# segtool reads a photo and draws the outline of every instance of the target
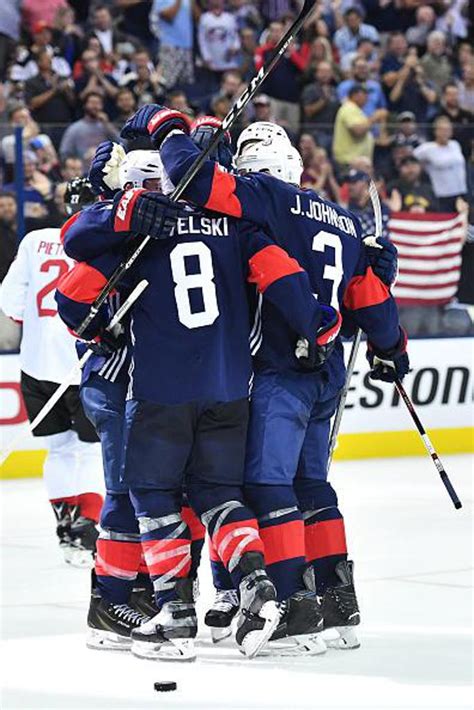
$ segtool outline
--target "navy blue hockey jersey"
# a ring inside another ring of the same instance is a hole
[[[151,242],[132,268],[133,280],[147,279],[150,284],[133,308],[131,323],[132,346],[131,397],[166,404],[175,404],[197,400],[229,401],[247,396],[251,370],[249,335],[251,330],[246,289],[250,282],[292,325],[292,332],[314,340],[320,319],[320,310],[311,290],[308,278],[297,262],[251,223],[189,207],[178,220],[173,239]],[[121,247],[128,239],[126,212],[134,202],[130,191],[122,196],[124,210],[117,210],[115,218],[108,203],[98,203],[83,211],[63,227],[65,250],[76,258],[88,258],[87,262],[80,263],[60,282],[56,296],[60,315],[72,329],[77,327],[121,258]],[[112,248],[104,253],[106,243]],[[296,347],[293,336],[290,348]]]
[[[215,162],[207,160],[185,193],[186,198],[209,209],[249,220],[262,228],[281,246],[298,261],[308,274],[312,290],[321,302],[331,305],[356,322],[367,334],[371,342],[382,350],[391,348],[399,341],[400,335],[397,307],[388,287],[375,276],[368,262],[363,244],[360,223],[356,216],[338,205],[324,200],[313,191],[301,189],[263,173],[236,176],[223,171]],[[257,365],[276,370],[298,366],[293,350],[289,347],[291,326],[284,322],[271,303],[262,304],[263,340],[257,355]],[[173,134],[164,143],[160,152],[165,168],[173,183],[177,184],[197,157],[199,150],[185,134]],[[329,363],[343,371],[342,347],[338,347]]]

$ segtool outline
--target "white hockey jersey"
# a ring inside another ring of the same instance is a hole
[[[75,264],[64,252],[60,239],[60,229],[47,228],[32,231],[26,235],[20,243],[18,253],[7,274],[0,288],[0,307],[8,317],[22,323],[23,329],[20,351],[20,365],[23,372],[38,380],[61,383],[77,361],[75,339],[70,333],[58,315],[54,295],[58,281]],[[79,384],[80,379],[79,375],[73,384]]]

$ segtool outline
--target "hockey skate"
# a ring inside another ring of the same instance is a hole
[[[155,603],[153,589],[150,582],[150,585],[136,586],[133,589],[130,597],[129,604],[133,609],[150,618],[154,617],[158,613],[158,609]]]
[[[334,629],[337,633],[337,638],[325,638],[328,648],[351,649],[359,648],[360,643],[353,627],[360,623],[360,614],[354,586],[352,561],[341,561],[336,565],[335,572],[340,581],[338,585],[327,588],[322,597],[321,605],[324,625],[324,629]]]
[[[192,591],[192,579],[182,579],[177,581],[176,586],[177,600],[166,602],[156,615],[132,631],[132,653],[139,658],[169,661],[194,661],[196,657],[194,645],[194,639],[197,633],[197,620]]]
[[[93,520],[76,514],[77,509],[71,509],[71,523],[69,529],[69,549],[65,556],[66,562],[76,567],[90,568],[93,567],[96,548],[96,542],[99,534],[96,524]]]
[[[239,599],[236,590],[231,589],[229,590],[216,590],[216,596],[213,605],[206,613],[204,623],[211,628],[211,635],[213,643],[217,643],[230,636],[232,632],[231,628],[231,624],[239,609]]]
[[[90,649],[107,650],[129,651],[132,645],[131,634],[132,630],[149,620],[149,617],[145,616],[127,604],[114,604],[102,598],[97,592],[93,591],[91,597],[88,615],[88,625],[89,629],[86,644]]]
[[[244,576],[239,586],[240,596],[240,611],[237,622],[236,641],[242,652],[249,658],[253,658],[261,651],[276,629],[284,612],[284,608],[277,604],[276,589],[264,569],[263,554],[256,552],[248,552],[243,555],[239,564]]]
[[[325,653],[327,647],[321,636],[323,628],[323,619],[319,602],[315,594],[309,591],[299,591],[294,594],[282,605],[284,612],[279,624],[270,641],[265,651],[273,655],[298,657],[319,655]]]

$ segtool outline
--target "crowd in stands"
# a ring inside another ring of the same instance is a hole
[[[118,140],[121,125],[141,104],[161,102],[194,116],[205,113],[223,118],[254,74],[268,58],[301,4],[295,0],[10,0],[0,6],[0,223],[2,227],[0,280],[16,249],[14,200],[15,127],[22,126],[26,229],[61,223],[64,218],[61,199],[67,179],[84,174],[97,145],[107,138]],[[304,157],[303,185],[360,213],[368,229],[373,229],[373,218],[367,195],[367,179],[373,176],[384,199],[384,232],[391,212],[461,212],[472,218],[472,187],[474,183],[474,52],[468,0],[315,0],[315,14],[295,42],[290,46],[263,87],[231,131],[234,139],[250,120],[272,120],[282,125]]]

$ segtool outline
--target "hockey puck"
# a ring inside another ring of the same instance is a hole
[[[166,692],[173,691],[177,689],[177,683],[173,681],[163,681],[159,682],[155,682],[154,685],[154,689],[159,692]]]

